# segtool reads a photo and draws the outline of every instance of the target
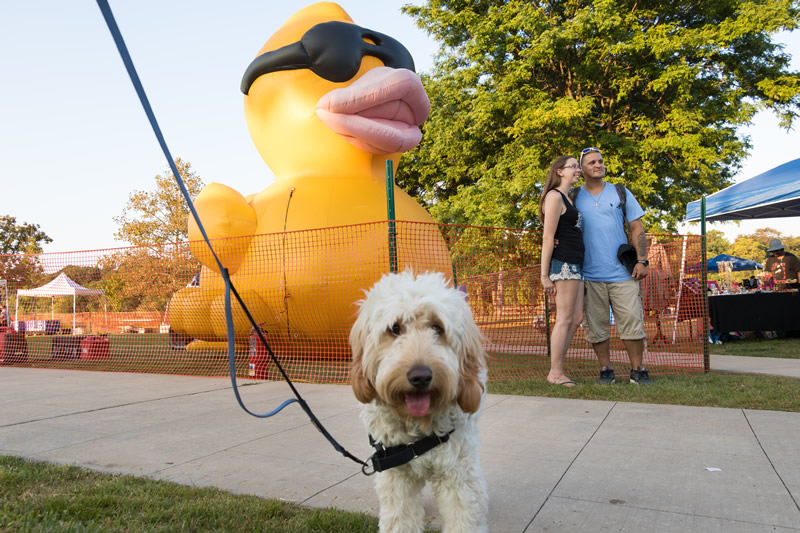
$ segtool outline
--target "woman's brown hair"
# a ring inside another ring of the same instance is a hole
[[[544,214],[543,209],[546,195],[552,190],[560,186],[562,178],[557,171],[563,168],[569,159],[575,159],[574,156],[566,155],[558,158],[553,161],[549,169],[548,173],[541,196],[539,204],[538,218],[541,224],[544,225]]]

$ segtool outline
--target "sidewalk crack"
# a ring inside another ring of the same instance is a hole
[[[221,388],[173,395],[150,399],[118,404],[91,409],[60,414],[1,425],[0,428],[4,428],[17,426],[68,417],[84,414],[108,410],[135,405],[139,405],[154,402],[209,393],[231,388],[227,386]]]
[[[742,409],[742,413],[755,439],[769,463],[778,479],[780,480],[786,491],[798,510],[800,512],[800,505],[783,478],[778,471],[769,455],[764,448],[748,417],[745,409]]]
[[[611,407],[603,418],[587,441],[581,448],[572,460],[554,485],[542,504],[536,511],[531,519],[523,530],[523,533],[529,530],[538,515],[546,504],[553,496],[553,494],[573,465],[587,447],[592,441],[612,412],[618,404],[618,402],[614,402]]]
[[[362,473],[357,471],[341,480],[321,489],[315,493],[307,497],[298,503],[298,505],[305,505],[311,500],[317,496],[331,489],[348,481],[349,480],[362,474]]]

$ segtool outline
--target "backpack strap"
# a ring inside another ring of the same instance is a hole
[[[617,183],[615,187],[620,200],[619,206],[622,212],[623,217],[624,225],[629,226],[626,213],[626,201],[627,197],[625,185]]]
[[[623,184],[617,183],[615,187],[620,200],[619,208],[621,209],[623,220],[623,229],[630,242],[630,226],[629,222],[627,218],[626,209],[626,205],[627,193],[626,188]]]

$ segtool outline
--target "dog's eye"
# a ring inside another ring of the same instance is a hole
[[[399,336],[401,332],[401,327],[399,323],[395,323],[390,327],[388,328],[388,332],[394,336]]]
[[[437,336],[439,336],[443,335],[444,331],[443,327],[437,324],[435,324],[431,326],[431,327]]]

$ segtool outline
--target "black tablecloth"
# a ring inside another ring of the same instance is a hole
[[[79,359],[81,354],[81,342],[88,336],[84,335],[70,335],[68,336],[52,336],[51,355],[52,359]]]
[[[709,313],[711,325],[716,332],[744,331],[785,331],[800,330],[800,292],[776,292],[774,293],[752,293],[733,295],[709,296]]]

